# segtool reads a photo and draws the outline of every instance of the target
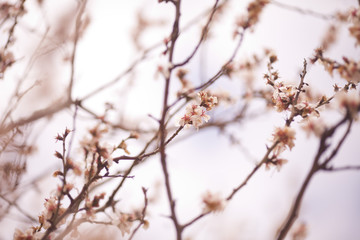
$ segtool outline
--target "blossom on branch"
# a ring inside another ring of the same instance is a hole
[[[296,93],[296,89],[295,87],[290,85],[286,85],[282,82],[277,82],[279,83],[274,84],[274,91],[272,97],[273,102],[277,111],[280,112],[288,109],[288,108],[294,99]]]
[[[186,113],[181,118],[178,123],[181,127],[182,126],[192,125],[198,129],[204,122],[208,122],[210,118],[210,116],[206,114],[206,111],[208,111],[212,109],[217,103],[217,98],[213,96],[208,96],[206,92],[201,92],[197,95],[200,97],[201,104],[191,104],[186,107]]]
[[[238,19],[237,24],[238,26],[243,28],[245,29],[253,26],[259,21],[260,15],[263,10],[263,9],[269,2],[269,0],[253,0],[255,1],[250,2],[247,8],[247,16],[244,16]]]
[[[307,102],[308,101],[304,101],[294,106],[298,113],[302,118],[305,118],[311,115],[319,116],[319,112],[316,110],[316,106]]]
[[[211,110],[218,102],[217,97],[212,96],[208,96],[207,92],[203,91],[202,91],[198,93],[198,97],[199,96],[201,101],[200,106],[205,107],[207,111]]]
[[[274,154],[277,156],[286,149],[287,146],[290,150],[294,147],[295,133],[295,131],[289,127],[287,126],[283,127],[276,127],[274,132],[273,135],[272,141],[273,143],[278,142],[278,143],[274,149]]]
[[[39,217],[39,222],[42,226],[44,229],[48,229],[51,225],[51,223],[49,221],[53,216],[56,212],[58,215],[58,216],[62,215],[66,210],[66,208],[61,207],[61,202],[59,206],[58,204],[58,200],[59,201],[57,197],[52,196],[51,198],[47,199],[45,199],[45,201],[44,205],[45,209]],[[58,224],[57,226],[62,225],[65,223],[66,219],[67,218],[63,218]]]
[[[186,112],[184,116],[180,119],[179,124],[180,126],[191,125],[195,126],[198,129],[203,123],[203,121],[207,122],[210,118],[210,116],[206,115],[206,111],[201,107],[199,105],[193,104],[192,105],[188,105],[186,108]]]
[[[219,212],[224,210],[225,206],[225,200],[221,198],[218,194],[214,194],[208,191],[203,195],[202,200],[203,204],[204,202],[204,206],[203,210],[205,213],[210,212]]]
[[[271,160],[269,159],[265,164],[266,171],[267,170],[269,170],[271,166],[276,166],[277,171],[280,171],[282,166],[288,162],[288,160],[284,159],[280,159],[275,157],[275,158]]]

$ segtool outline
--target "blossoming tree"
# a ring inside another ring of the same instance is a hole
[[[340,225],[330,230],[312,231],[313,218],[302,214],[303,205],[312,182],[323,172],[355,173],[355,179],[359,179],[360,164],[352,141],[358,140],[360,101],[358,86],[360,79],[359,47],[360,43],[360,2],[354,1],[340,8],[331,8],[341,3],[332,0],[328,6],[330,13],[319,12],[292,2],[268,0],[239,1],[231,0],[195,1],[177,0],[141,1],[113,3],[110,8],[100,1],[87,0],[54,2],[50,0],[0,2],[0,79],[2,100],[0,130],[0,219],[4,238],[23,239],[278,239],[330,238],[350,231],[349,238],[360,237],[359,230]],[[299,56],[282,52],[287,40],[286,24],[278,26],[276,20],[286,21],[282,14],[299,17],[304,23],[289,22],[287,27],[301,33],[295,37],[297,47],[307,46],[307,51]],[[308,209],[333,201],[336,206],[347,201],[330,197],[317,204],[307,200]],[[309,29],[321,21],[319,29],[329,26],[324,33],[300,32],[302,24]],[[294,181],[289,174],[297,175],[284,202],[284,182]],[[254,228],[239,228],[244,222],[261,230],[264,234],[255,233]],[[265,198],[254,198],[254,191],[268,191]],[[293,59],[300,72],[291,67],[286,58]],[[276,47],[268,46],[272,39],[281,44]],[[346,222],[360,220],[355,215]],[[353,150],[346,156],[347,149]]]

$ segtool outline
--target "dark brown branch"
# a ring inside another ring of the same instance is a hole
[[[335,148],[331,153],[329,157],[326,158],[324,162],[319,166],[322,168],[327,168],[327,166],[329,163],[335,156],[336,155],[343,144],[345,140],[349,134],[351,129],[352,123],[353,122],[351,116],[349,114],[351,113],[348,113],[349,119],[348,127],[347,127],[346,131],[340,140]],[[339,124],[338,126],[340,126]]]
[[[285,221],[281,227],[276,240],[281,240],[285,238],[287,234],[298,217],[300,208],[305,192],[309,185],[310,181],[315,174],[320,170],[327,167],[326,166],[336,155],[339,149],[348,135],[350,131],[352,125],[352,121],[350,115],[346,113],[346,116],[342,119],[335,125],[331,128],[327,130],[322,134],[318,151],[313,161],[312,167],[305,179],[297,195],[288,215]],[[330,146],[326,142],[335,132],[344,122],[349,121],[347,129],[331,154],[321,165],[320,159],[328,148]]]
[[[182,240],[182,229],[178,221],[175,209],[175,202],[173,198],[172,193],[168,170],[166,158],[166,153],[165,149],[166,145],[166,137],[167,133],[166,126],[166,119],[168,112],[169,108],[168,103],[168,98],[170,86],[170,80],[172,68],[167,69],[169,73],[165,78],[164,96],[162,108],[162,115],[160,120],[159,129],[160,144],[159,148],[161,164],[165,182],[166,191],[170,208],[171,214],[171,218],[174,224],[176,232],[176,240]],[[180,13],[181,0],[177,0],[179,1],[174,2],[175,8],[175,18],[171,35],[171,41],[168,54],[169,54],[168,60],[172,65],[175,45],[177,39],[179,35],[179,30],[181,11]]]

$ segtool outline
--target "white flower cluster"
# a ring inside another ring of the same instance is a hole
[[[199,92],[198,95],[202,103],[198,104],[192,104],[187,106],[186,108],[186,112],[183,117],[182,116],[178,123],[181,126],[185,126],[192,125],[198,129],[204,122],[208,122],[210,118],[210,116],[206,114],[206,111],[208,111],[212,109],[218,102],[216,97],[212,96],[208,96],[206,92]]]
[[[39,221],[44,229],[48,229],[51,225],[49,221],[55,212],[58,211],[58,214],[60,215],[62,214],[67,210],[63,207],[59,206],[58,205],[58,198],[54,196],[52,196],[48,199],[45,199],[45,201],[44,205],[45,209],[43,210],[41,215],[39,217]],[[66,219],[67,218],[63,218],[58,224],[57,226],[63,225],[65,223]],[[58,207],[60,208],[57,210]]]
[[[287,147],[291,150],[294,146],[295,134],[297,133],[291,128],[286,126],[284,127],[276,127],[274,132],[273,134],[272,141],[273,143],[278,142],[278,143],[274,149],[274,152],[275,156],[279,156],[286,148]]]
[[[283,82],[278,82],[274,84],[274,93],[273,91],[272,99],[275,105],[277,111],[280,112],[286,110],[292,102],[294,98],[296,93],[296,89],[294,86],[288,85],[284,85]]]
[[[206,112],[203,108],[198,105],[194,104],[190,105],[189,104],[186,108],[186,112],[184,116],[180,119],[179,124],[181,126],[192,125],[196,127],[198,129],[203,123],[203,121],[208,122],[208,121],[210,118],[210,116],[206,114]]]

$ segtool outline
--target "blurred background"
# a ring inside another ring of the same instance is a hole
[[[115,144],[129,136],[129,130],[144,129],[150,131],[157,128],[156,118],[160,118],[164,81],[158,73],[158,66],[162,66],[167,62],[162,53],[165,49],[164,40],[171,33],[174,11],[172,4],[159,3],[155,0],[122,1],[108,0],[103,1],[89,0],[83,17],[88,24],[78,42],[75,63],[73,98],[78,99],[86,98],[83,102],[84,109],[67,108],[26,127],[27,135],[22,141],[33,147],[33,153],[26,157],[26,171],[18,181],[17,190],[12,193],[1,191],[15,197],[20,208],[36,219],[42,210],[44,201],[56,188],[59,181],[50,175],[62,165],[53,155],[55,150],[61,151],[61,144],[55,142],[55,136],[66,128],[75,129],[71,155],[74,159],[82,157],[80,142],[91,128],[99,122],[94,116],[104,116],[106,107],[111,105],[115,108],[106,112],[107,119],[122,126],[107,135],[108,144]],[[186,222],[202,212],[201,197],[208,190],[225,197],[242,182],[264,155],[275,126],[283,126],[286,114],[268,110],[264,101],[254,100],[248,110],[248,117],[222,131],[217,128],[186,129],[169,145],[167,155],[171,182],[180,221]],[[16,40],[11,48],[17,63],[9,68],[0,83],[0,111],[5,111],[18,82],[23,81],[22,89],[31,89],[16,106],[12,114],[15,119],[19,119],[45,107],[58,104],[66,93],[71,73],[71,59],[75,18],[78,1],[72,0],[25,1],[26,13],[20,18],[14,36]],[[318,138],[306,136],[296,120],[293,126],[297,130],[295,147],[281,155],[289,161],[281,170],[261,168],[245,187],[229,203],[223,212],[207,216],[184,231],[185,239],[204,240],[258,240],[273,239],[282,223],[311,165],[318,146]],[[275,66],[284,81],[297,84],[304,60],[313,56],[314,50],[319,47],[331,24],[339,27],[336,42],[326,52],[326,56],[340,60],[344,56],[357,59],[360,52],[346,26],[332,19],[325,19],[315,14],[332,15],[339,11],[344,12],[359,5],[356,0],[286,0],[279,0],[266,6],[257,25],[247,33],[235,59],[238,64],[253,59],[253,55],[263,56],[264,49],[270,49],[279,57]],[[305,224],[307,231],[307,239],[360,239],[360,206],[359,171],[344,171],[316,174],[304,197],[299,217],[291,232]],[[137,167],[118,195],[120,201],[117,206],[124,212],[142,208],[143,198],[141,187],[148,188],[151,201],[148,209],[149,229],[140,229],[133,239],[174,239],[175,234],[172,222],[167,218],[169,211],[159,157],[156,155]],[[196,86],[210,79],[230,57],[236,45],[233,35],[237,19],[245,13],[249,1],[228,1],[212,26],[208,38],[192,61],[186,67],[188,80]],[[241,72],[231,78],[224,76],[209,88],[212,92],[220,91],[229,94],[237,103],[222,104],[209,113],[212,121],[230,118],[244,104],[242,96],[246,93],[250,81],[254,89],[266,88],[263,76],[267,71],[266,58],[251,73]],[[182,0],[181,24],[182,31],[175,50],[175,62],[184,60],[195,47],[207,18],[205,13],[213,6],[214,1],[202,0]],[[330,76],[320,64],[309,65],[306,80],[312,90],[330,96],[333,92],[333,85],[345,83],[338,75]],[[334,166],[360,165],[360,129],[359,122],[355,122],[350,135],[334,161]],[[13,207],[0,220],[0,240],[12,239],[15,228],[26,229],[33,224]],[[140,138],[128,143],[128,151],[134,155],[141,150],[152,134],[140,133]],[[329,125],[342,117],[337,109],[325,108],[322,117]],[[171,86],[170,102],[176,99],[181,83],[174,80]],[[119,229],[109,227],[109,239],[122,239]],[[91,225],[83,227],[95,238],[100,229]],[[13,153],[0,155],[2,159],[14,159],[25,162]],[[105,185],[101,191],[111,190],[118,179]],[[127,73],[128,67],[143,57],[142,61]],[[95,93],[99,87],[112,82],[112,86]],[[116,168],[125,169],[131,164],[121,162]],[[7,202],[1,199],[1,208],[6,210]],[[1,37],[1,47],[7,41],[6,37]],[[310,11],[300,13],[297,8]],[[170,125],[175,126],[176,118]]]

